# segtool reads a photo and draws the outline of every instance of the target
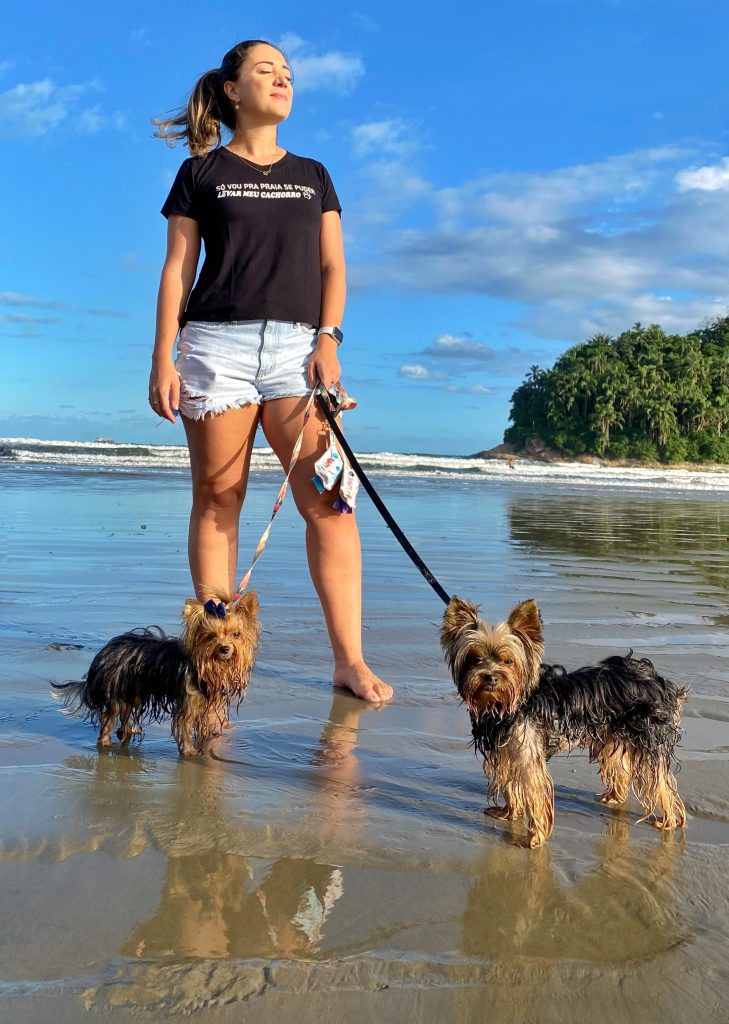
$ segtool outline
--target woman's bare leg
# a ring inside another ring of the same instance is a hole
[[[362,651],[361,609],[361,556],[358,526],[354,515],[340,514],[332,508],[333,495],[330,491],[320,495],[312,482],[314,463],[326,446],[323,437],[324,422],[318,409],[314,407],[309,420],[299,458],[291,477],[291,489],[299,511],[306,522],[306,547],[311,576],[322,606],[335,658],[334,684],[351,690],[356,696],[371,702],[390,700],[393,688],[381,680],[366,666]],[[300,432],[307,399],[298,397],[272,400],[264,402],[261,421],[266,438],[284,467],[288,468],[294,444]]]
[[[260,411],[258,405],[247,405],[198,420],[183,417],[191,461],[193,496],[188,539],[188,553],[193,584],[198,600],[204,601],[213,596],[229,596],[235,593],[239,519],[246,488],[253,444]]]

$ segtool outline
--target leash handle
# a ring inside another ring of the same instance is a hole
[[[364,488],[382,517],[407,555],[436,593],[447,606],[450,602],[450,597],[417,553],[385,505],[353,453],[329,407],[328,394],[322,386],[315,390],[317,402],[321,410]],[[327,395],[326,399],[322,391]]]

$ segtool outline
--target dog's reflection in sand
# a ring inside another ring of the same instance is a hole
[[[339,867],[306,857],[250,858],[233,850],[245,840],[245,834],[232,828],[226,814],[217,771],[195,771],[194,794],[188,784],[181,784],[177,791],[181,816],[189,820],[192,808],[199,810],[200,845],[208,845],[217,815],[221,822],[211,847],[190,853],[168,852],[162,892],[155,914],[138,924],[121,949],[122,955],[156,959],[168,957],[235,958],[278,956],[301,958],[316,956],[322,941],[326,922],[343,894],[343,874]],[[317,776],[318,793],[312,811],[320,825],[319,838],[336,829],[358,778],[358,765],[356,756],[357,722],[361,711],[354,699],[337,695],[312,757],[312,764],[323,769]]]
[[[684,840],[681,834],[664,834],[658,844],[648,839],[638,839],[627,817],[617,811],[596,844],[591,865],[585,867],[581,858],[562,858],[556,863],[547,847],[528,857],[518,848],[499,843],[482,862],[478,878],[470,890],[463,919],[462,952],[481,957],[521,956],[615,962],[649,957],[675,946],[686,935],[680,914],[678,871]]]

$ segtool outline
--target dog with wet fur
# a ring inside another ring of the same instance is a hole
[[[62,699],[64,712],[80,715],[99,728],[98,745],[103,748],[112,746],[112,733],[118,720],[117,739],[124,746],[135,736],[143,736],[143,724],[171,717],[171,731],[182,756],[200,753],[205,740],[221,733],[228,723],[231,703],[243,699],[255,659],[260,632],[257,596],[253,590],[232,601],[220,597],[203,603],[188,598],[183,609],[184,630],[180,638],[167,636],[157,627],[132,630],[111,639],[95,656],[83,680],[51,685],[53,696]]]
[[[493,806],[486,809],[487,814],[507,820],[523,819],[526,827],[525,847],[539,847],[550,837],[554,822],[554,787],[546,762],[555,753],[583,747],[598,766],[605,790],[596,799],[605,804],[625,804],[631,787],[653,826],[668,831],[685,826],[686,813],[671,768],[680,734],[680,709],[688,691],[658,674],[650,661],[629,656],[611,656],[597,664],[572,671],[541,663],[544,650],[541,615],[534,599],[518,603],[505,622],[490,626],[479,617],[479,607],[454,595],[446,609],[441,630],[441,643],[458,691],[469,712],[475,749],[481,755]]]

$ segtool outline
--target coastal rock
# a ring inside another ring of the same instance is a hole
[[[473,454],[471,458],[499,459],[510,458],[523,458],[547,461],[564,461],[571,458],[558,448],[549,447],[539,436],[529,437],[522,448],[508,442],[504,442],[490,449]]]

